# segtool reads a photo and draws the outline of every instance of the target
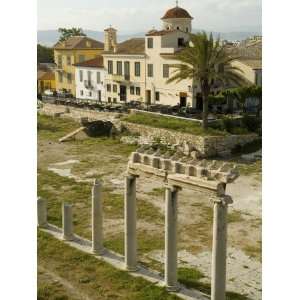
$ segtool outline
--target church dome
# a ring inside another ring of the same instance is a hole
[[[163,20],[168,19],[180,18],[184,18],[193,19],[189,13],[184,9],[177,6],[173,8],[168,10],[165,14],[161,19]]]

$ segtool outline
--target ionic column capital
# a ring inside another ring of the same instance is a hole
[[[165,185],[166,190],[167,189],[170,189],[172,193],[173,192],[177,192],[182,190],[182,188],[178,186],[168,184],[167,182]]]
[[[219,196],[213,199],[213,202],[217,204],[228,205],[233,203],[232,197],[229,195],[221,195],[223,196]]]

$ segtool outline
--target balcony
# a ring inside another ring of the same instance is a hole
[[[120,83],[121,82],[131,81],[130,80],[130,75],[122,75],[112,74],[108,74],[107,77],[108,80]]]
[[[88,80],[84,80],[84,85],[86,89],[92,90],[94,88],[92,82],[93,81]]]

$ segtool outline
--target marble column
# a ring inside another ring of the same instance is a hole
[[[178,291],[179,287],[177,281],[177,206],[178,188],[170,186],[167,186],[165,192],[165,281],[166,287],[168,291]]]
[[[226,300],[226,261],[227,239],[227,212],[228,204],[232,203],[232,197],[223,195],[214,200],[214,206],[213,229],[212,259],[211,286],[211,300]]]
[[[133,272],[137,270],[137,244],[136,221],[136,176],[128,175],[125,178],[125,202],[124,206],[125,224],[125,267],[128,271]]]
[[[103,209],[101,191],[101,183],[96,179],[94,183],[94,185],[92,189],[92,252],[99,255],[103,254],[104,250],[103,245]]]
[[[72,210],[72,206],[71,204],[63,203],[62,207],[63,225],[63,240],[71,241],[74,240],[73,229],[73,221]]]
[[[46,200],[39,197],[37,201],[38,219],[38,226],[41,227],[47,227],[47,202]]]

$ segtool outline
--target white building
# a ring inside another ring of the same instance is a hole
[[[189,41],[189,34],[192,30],[192,18],[188,12],[184,9],[177,6],[166,12],[162,19],[162,30],[152,30],[146,34],[145,38],[134,38],[118,44],[115,29],[109,28],[105,30],[105,51],[103,52],[104,64],[108,74],[105,81],[107,102],[126,102],[134,100],[150,104],[158,104],[188,106],[202,108],[202,99],[200,87],[195,84],[192,79],[185,80],[168,84],[167,81],[172,75],[173,70],[171,65],[179,62],[175,60],[175,54],[186,46]]]
[[[106,71],[103,64],[103,57],[101,56],[96,57],[96,58],[79,63],[75,64],[75,71],[76,93],[76,98],[80,99],[89,100],[93,100],[99,102],[106,101],[106,92],[104,83],[106,75]]]

